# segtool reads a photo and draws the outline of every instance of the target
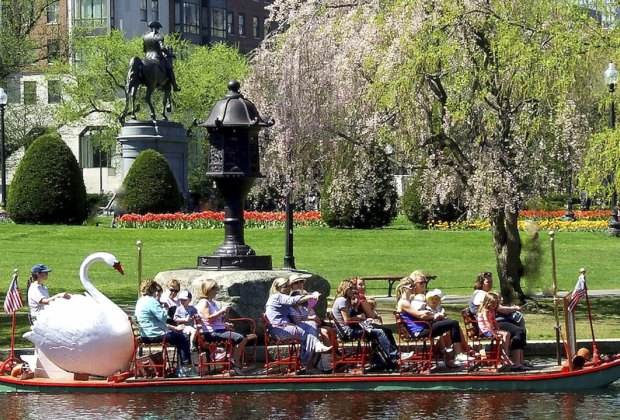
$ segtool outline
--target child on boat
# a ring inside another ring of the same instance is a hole
[[[434,289],[426,293],[425,299],[426,303],[426,308],[434,313],[434,320],[440,320],[445,318],[445,311],[441,305],[441,303],[444,298],[443,292],[439,289]]]
[[[379,324],[383,324],[382,316],[378,313],[377,308],[377,301],[373,298],[366,298],[366,302],[367,301],[372,312],[372,319],[375,323]]]
[[[478,309],[478,324],[481,338],[482,337],[501,339],[503,345],[502,356],[503,362],[507,365],[513,365],[508,355],[510,348],[510,343],[511,337],[509,332],[501,330],[499,324],[496,319],[496,312],[500,302],[500,295],[495,292],[487,292],[481,304]]]
[[[176,308],[175,313],[173,318],[176,324],[183,327],[182,332],[190,338],[190,342],[193,346],[192,350],[196,352],[196,334],[197,330],[195,326],[194,316],[197,314],[197,309],[193,306],[190,303],[192,296],[190,292],[185,289],[178,294],[178,300],[180,304]]]

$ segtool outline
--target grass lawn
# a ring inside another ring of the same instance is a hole
[[[91,277],[98,288],[118,303],[133,304],[137,295],[137,240],[143,241],[143,278],[152,277],[161,271],[196,266],[197,256],[211,254],[224,240],[223,230],[187,230],[109,229],[109,219],[104,219],[99,226],[60,226],[0,225],[0,298],[3,302],[14,267],[19,269],[23,295],[30,268],[37,263],[44,263],[53,269],[48,285],[52,294],[64,289],[72,293],[83,291],[77,271],[83,259],[92,252],[107,251],[117,255],[127,274],[123,278],[103,264],[92,265]],[[495,260],[490,232],[462,231],[455,232],[416,230],[399,218],[391,227],[377,230],[349,230],[314,227],[295,229],[295,260],[297,268],[310,271],[326,278],[334,286],[342,279],[356,275],[405,275],[417,268],[439,276],[430,286],[442,288],[445,294],[470,295],[477,272],[495,270]],[[556,235],[557,275],[560,290],[568,291],[574,287],[580,266],[588,268],[588,284],[590,289],[620,289],[620,268],[616,257],[620,252],[620,238],[609,238],[602,232],[561,232]],[[275,268],[281,266],[284,253],[284,229],[254,229],[245,229],[245,241],[260,255],[272,255]],[[549,236],[543,231],[541,235],[545,255],[542,284],[547,288],[552,284],[549,251]],[[0,318],[0,347],[7,347],[10,329],[10,317],[3,314]],[[388,287],[370,285],[369,294],[385,294]],[[25,309],[19,313],[20,330],[25,330]],[[617,305],[611,305],[605,315],[615,315]],[[550,324],[553,316],[542,317],[540,322]],[[528,322],[532,325],[533,316],[528,315]]]

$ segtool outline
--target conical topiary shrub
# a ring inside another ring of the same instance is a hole
[[[123,182],[121,204],[124,210],[128,213],[144,214],[149,213],[168,213],[178,211],[182,205],[182,199],[174,176],[164,156],[155,150],[147,149],[139,154],[129,170]]]
[[[7,199],[7,214],[16,223],[49,224],[82,224],[88,216],[87,197],[82,172],[74,155],[70,149],[57,134],[46,134],[37,138],[26,151],[15,173]]]

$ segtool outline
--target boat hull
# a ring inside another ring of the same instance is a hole
[[[8,376],[0,376],[0,392],[91,393],[140,392],[276,392],[299,391],[485,391],[519,391],[542,392],[579,391],[604,387],[620,379],[620,357],[598,366],[594,366],[571,372],[559,372],[492,374],[469,373],[414,375],[389,374],[292,376],[287,377],[269,376],[248,376],[232,378],[179,378],[160,380],[130,380],[119,382],[111,382],[100,380],[79,381],[75,380],[54,380],[39,378],[22,380]]]

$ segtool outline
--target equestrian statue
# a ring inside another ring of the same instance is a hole
[[[152,30],[143,36],[143,49],[145,53],[144,61],[138,57],[132,57],[130,61],[126,90],[132,101],[131,118],[136,119],[135,111],[136,113],[135,101],[140,85],[144,85],[146,88],[145,100],[149,107],[151,112],[151,119],[156,120],[156,114],[151,98],[155,89],[161,89],[163,92],[163,107],[162,114],[163,120],[167,120],[166,112],[170,110],[171,106],[171,90],[178,92],[180,89],[176,82],[173,67],[173,61],[175,56],[171,47],[164,45],[164,36],[158,32],[163,27],[159,22],[153,21],[147,25]]]

